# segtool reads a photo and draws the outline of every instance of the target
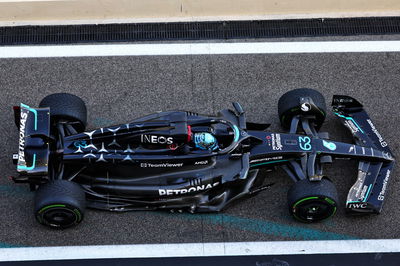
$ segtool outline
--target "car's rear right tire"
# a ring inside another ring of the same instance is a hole
[[[79,97],[75,95],[67,93],[54,93],[56,94],[51,94],[42,99],[39,105],[40,108],[46,107],[50,107],[50,116],[53,122],[62,119],[72,122],[76,122],[74,126],[78,132],[83,132],[85,129],[87,121],[87,109],[84,101]]]

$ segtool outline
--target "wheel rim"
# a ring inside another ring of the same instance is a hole
[[[301,199],[294,204],[292,210],[292,215],[299,220],[306,222],[311,222],[320,221],[328,218],[332,216],[336,211],[336,205],[335,201],[329,198],[313,197],[309,197],[307,198]]]
[[[81,218],[81,214],[78,209],[73,209],[69,208],[65,205],[54,205],[50,206],[46,206],[40,210],[37,217],[40,223],[54,227],[58,227],[65,228],[71,226],[80,222]]]

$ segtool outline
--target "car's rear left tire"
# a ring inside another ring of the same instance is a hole
[[[34,206],[34,213],[37,221],[41,224],[54,228],[66,228],[74,226],[78,224],[82,221],[86,205],[85,193],[83,189],[79,184],[65,180],[50,180],[48,183],[41,185],[35,193]]]

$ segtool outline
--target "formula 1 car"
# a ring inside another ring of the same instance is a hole
[[[23,104],[14,108],[15,120],[19,130],[19,150],[13,157],[19,176],[12,179],[19,183],[29,183],[31,190],[35,190],[34,214],[38,222],[51,227],[64,228],[81,223],[86,207],[114,211],[169,209],[193,212],[218,212],[237,199],[255,194],[268,188],[263,183],[264,175],[258,175],[260,168],[282,167],[294,182],[288,193],[289,212],[298,220],[305,222],[316,222],[332,216],[337,210],[338,198],[335,186],[323,173],[323,167],[335,158],[350,158],[359,160],[357,179],[347,195],[346,210],[350,213],[380,213],[382,208],[394,162],[394,158],[387,144],[359,102],[348,96],[334,95],[332,104],[334,113],[354,135],[355,145],[330,140],[328,134],[319,130],[326,116],[325,99],[319,92],[311,89],[295,89],[284,94],[279,100],[278,111],[281,124],[288,133],[267,132],[268,124],[246,122],[244,111],[238,103],[233,103],[233,110],[222,110],[215,117],[184,111],[172,111],[155,113],[124,124],[85,131],[87,116],[85,103],[77,96],[65,93],[52,94],[44,98],[36,109]]]

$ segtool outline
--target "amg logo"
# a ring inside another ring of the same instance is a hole
[[[363,209],[367,207],[367,203],[350,203],[349,205],[348,203],[348,208],[357,209]]]
[[[28,115],[27,113],[22,111],[22,109],[21,108],[20,122],[19,141],[19,145],[18,158],[19,164],[26,164],[25,159],[24,153],[25,141],[25,132],[26,122]]]
[[[208,160],[203,160],[205,161],[199,161],[195,162],[195,165],[203,165],[208,164]]]
[[[219,185],[219,182],[216,182],[212,184],[193,186],[188,188],[180,189],[159,189],[158,191],[160,196],[163,196],[168,195],[166,196],[173,195],[180,195],[195,192],[202,191],[215,187]]]
[[[141,135],[141,142],[144,143],[161,144],[173,144],[173,138],[171,137],[160,136],[152,135]]]

